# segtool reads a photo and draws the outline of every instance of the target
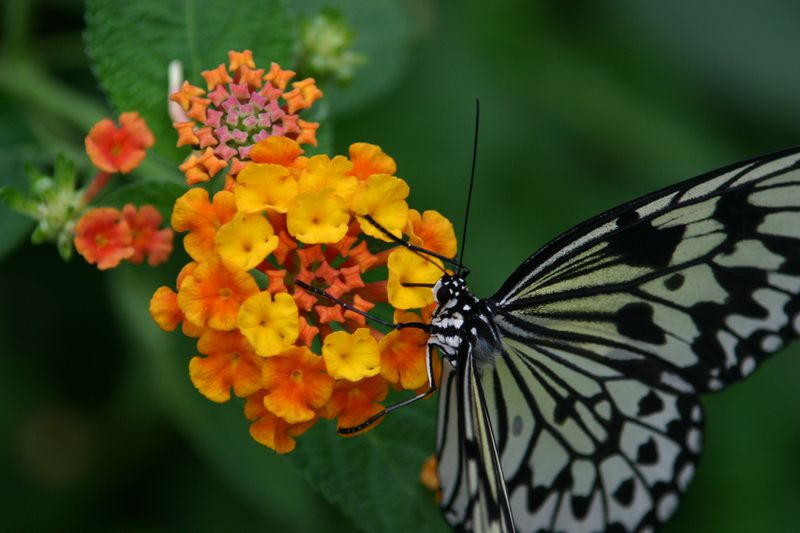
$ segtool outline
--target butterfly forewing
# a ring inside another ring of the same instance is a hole
[[[501,346],[491,361],[477,353],[476,388],[449,375],[442,390],[439,445],[443,506],[451,524],[476,531],[485,531],[473,518],[476,500],[495,501],[481,495],[495,472],[492,465],[471,466],[470,461],[487,462],[486,454],[474,454],[469,451],[487,432],[465,434],[463,420],[487,413],[517,531],[635,531],[660,526],[673,514],[692,477],[702,445],[702,413],[698,394],[719,389],[752,373],[765,358],[798,335],[800,325],[800,151],[793,150],[742,163],[690,180],[611,210],[568,231],[529,257],[489,301]],[[478,482],[465,473],[471,468],[484,472],[488,481]],[[482,401],[458,399],[469,392],[483,396]]]

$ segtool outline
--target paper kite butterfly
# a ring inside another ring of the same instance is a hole
[[[461,271],[443,277],[433,288],[438,307],[430,324],[429,348],[437,348],[446,360],[440,386],[437,447],[442,509],[447,523],[459,530],[482,532],[527,532],[654,531],[673,515],[694,474],[703,443],[702,393],[717,391],[752,374],[768,356],[799,336],[800,320],[800,148],[729,166],[634,200],[576,226],[531,255],[489,299],[478,299],[467,290]]]

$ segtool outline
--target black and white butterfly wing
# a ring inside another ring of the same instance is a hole
[[[475,361],[470,358],[456,370],[448,364],[443,365],[442,381],[443,389],[440,397],[437,445],[442,492],[441,503],[444,514],[449,523],[461,525],[460,529],[468,531],[507,532],[514,530],[507,494],[494,434],[486,403],[486,395],[482,389],[483,385],[476,372]]]
[[[800,151],[794,150],[745,162],[684,182],[619,207],[577,226],[530,256],[490,300],[496,309],[495,321],[502,339],[502,351],[495,364],[479,370],[517,531],[637,531],[659,526],[672,515],[693,474],[702,443],[702,414],[697,394],[719,389],[752,373],[765,357],[796,337],[800,328]],[[442,479],[443,492],[452,491]]]

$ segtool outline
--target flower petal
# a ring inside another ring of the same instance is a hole
[[[355,382],[367,377],[376,376],[380,371],[380,355],[377,342],[368,328],[359,328],[352,334],[342,331],[333,332],[326,337],[324,341],[322,351],[328,373],[336,379],[344,379]]]
[[[297,307],[292,296],[286,293],[275,294],[274,301],[268,291],[263,291],[251,296],[243,302],[238,313],[238,325],[241,331],[253,347],[258,355],[266,357],[276,355],[295,342],[299,334],[299,320]]]

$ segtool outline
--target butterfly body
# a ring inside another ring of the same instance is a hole
[[[439,349],[445,360],[440,388],[437,442],[442,507],[446,521],[460,531],[651,531],[663,525],[674,513],[693,476],[702,448],[703,413],[699,397],[747,377],[769,356],[800,334],[800,150],[795,149],[732,165],[635,200],[593,218],[558,237],[528,258],[490,299],[481,300],[471,294],[460,276],[446,276],[433,288],[438,305],[432,320],[429,345]]]
[[[431,339],[429,344],[439,349],[443,356],[455,369],[470,356],[476,358],[480,364],[491,364],[500,347],[500,338],[494,320],[494,306],[488,300],[480,300],[469,291],[463,277],[446,275],[437,282],[433,289],[438,305],[437,309],[432,318],[430,331]]]

